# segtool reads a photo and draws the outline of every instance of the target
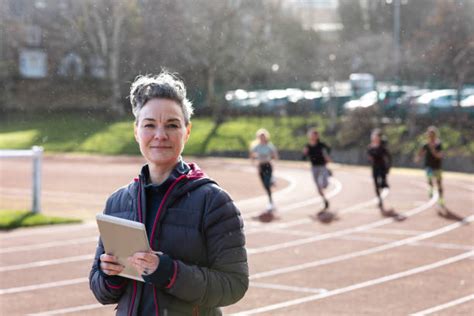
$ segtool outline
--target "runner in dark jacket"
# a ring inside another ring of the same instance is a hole
[[[330,173],[326,166],[327,163],[331,161],[331,159],[329,155],[332,149],[325,143],[320,140],[319,133],[315,128],[310,128],[307,133],[308,138],[308,142],[303,149],[303,159],[309,158],[312,168],[312,173],[314,181],[317,187],[318,192],[323,199],[324,205],[323,211],[326,211],[329,207],[329,202],[324,194],[324,190],[328,187],[329,183],[328,179],[330,175]]]
[[[118,275],[123,268],[112,255],[105,253],[100,239],[90,274],[90,287],[97,300],[103,304],[117,304],[117,315],[222,315],[219,307],[233,304],[243,297],[248,287],[248,268],[242,219],[230,196],[210,179],[194,164],[185,164],[180,155],[189,136],[191,125],[189,121],[192,110],[183,83],[168,73],[163,73],[156,77],[139,77],[132,86],[131,101],[136,120],[135,137],[147,162],[136,180],[112,194],[107,201],[104,213],[110,215],[145,223],[150,245],[154,252],[137,252],[128,260],[142,276],[145,282],[136,281]]]
[[[387,176],[389,172],[391,165],[391,155],[382,139],[382,135],[380,129],[375,129],[371,135],[371,142],[367,149],[368,159],[371,164],[372,168],[372,173],[376,194],[379,201],[379,207],[383,213],[384,212],[383,201],[381,195],[381,190],[389,187],[387,180]]]
[[[443,192],[442,177],[442,160],[443,156],[442,149],[442,144],[438,136],[438,129],[434,126],[430,126],[427,130],[426,134],[428,140],[419,151],[417,156],[417,160],[421,159],[424,156],[425,159],[424,164],[425,169],[429,186],[429,197],[431,198],[433,194],[433,177],[435,178],[438,189],[439,197],[438,202],[440,206],[444,206]]]

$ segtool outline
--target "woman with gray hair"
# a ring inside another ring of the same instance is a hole
[[[106,204],[104,213],[110,215],[144,223],[152,251],[136,253],[127,260],[142,276],[144,283],[119,276],[123,268],[114,256],[105,252],[100,239],[90,275],[90,287],[97,300],[103,304],[117,304],[117,315],[222,315],[219,307],[235,303],[242,298],[248,287],[248,268],[241,214],[228,194],[202,172],[196,164],[184,162],[181,154],[191,132],[190,118],[193,112],[192,103],[187,99],[185,84],[173,74],[164,71],[157,76],[139,76],[131,86],[130,99],[135,120],[134,134],[141,152],[147,163],[141,170],[139,176],[126,186],[119,189],[110,196]]]

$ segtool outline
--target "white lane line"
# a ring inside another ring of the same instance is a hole
[[[77,312],[84,311],[101,308],[109,307],[109,308],[113,306],[114,305],[104,305],[100,304],[96,304],[84,305],[75,307],[60,309],[43,312],[40,313],[28,314],[28,316],[43,316],[56,315],[60,315]]]
[[[445,309],[451,307],[461,304],[462,304],[471,300],[474,300],[474,294],[469,295],[446,303],[436,306],[409,315],[416,316],[422,316],[431,314]]]
[[[252,234],[259,233],[276,228],[282,229],[305,224],[311,223],[314,221],[308,218],[307,218],[303,218],[281,223],[272,223],[250,222],[246,222],[246,226],[251,228],[245,230],[246,235]],[[344,209],[338,212],[338,214],[343,214],[357,211],[358,210],[378,203],[378,199],[375,198],[352,206]],[[319,198],[311,199],[311,203],[303,202],[304,203],[312,204],[321,199]],[[388,195],[388,192],[382,194],[382,200]],[[294,209],[292,204],[291,206],[291,210]],[[287,212],[286,207],[283,212]],[[301,207],[301,204],[296,206]],[[333,196],[339,192],[335,193]]]
[[[28,251],[48,248],[67,245],[75,245],[89,242],[93,241],[97,242],[98,237],[86,237],[82,238],[67,240],[58,241],[24,246],[19,246],[11,247],[0,249],[0,254],[4,253],[8,253],[24,251]],[[76,228],[77,229],[81,229],[95,225],[95,223],[91,223],[83,225]],[[297,203],[289,206],[286,211],[290,210],[299,206],[302,203]],[[338,181],[336,181],[336,190],[332,191],[333,195],[337,194],[341,190],[337,191],[338,185],[337,186]],[[67,230],[67,226],[63,228],[62,227],[60,231]],[[42,233],[47,233],[43,231]]]
[[[42,196],[49,198],[47,199],[54,198],[58,198],[58,200],[62,200],[66,201],[66,199],[80,200],[84,201],[97,200],[103,200],[102,205],[105,205],[105,200],[107,197],[108,193],[101,194],[93,193],[86,193],[74,191],[54,191],[48,190],[46,191],[42,191]],[[25,196],[29,196],[27,195],[31,193],[31,189],[14,188],[10,187],[5,187],[7,188],[2,188],[2,195]]]
[[[305,224],[313,222],[310,219],[306,218],[301,218],[295,220],[279,223],[263,223],[255,221],[246,222],[246,225],[244,226],[245,232],[246,235],[260,232],[273,229],[275,228],[279,228],[279,229],[302,225]]]
[[[474,246],[463,245],[447,243],[422,242],[414,242],[407,244],[407,246],[432,248],[439,249],[462,250],[467,251],[474,250]],[[343,240],[347,240],[354,241],[352,240],[360,241],[364,241],[376,243],[388,243],[394,240],[382,238],[369,237],[363,236],[352,235],[350,236],[344,236],[337,239]]]
[[[88,282],[88,278],[77,278],[75,279],[63,280],[59,281],[39,284],[24,286],[4,289],[0,289],[0,295],[20,293],[22,292],[33,291],[43,289],[48,289],[50,288],[66,286],[79,284],[81,283]]]
[[[37,234],[48,234],[62,232],[67,232],[81,230],[85,228],[96,228],[97,226],[94,220],[86,223],[78,225],[74,224],[68,227],[53,227],[29,228],[28,230],[12,232],[0,235],[1,240],[4,240],[12,238],[36,235]],[[287,175],[283,174],[277,176],[283,178],[290,183],[286,188],[275,192],[274,196],[285,195],[294,190],[296,183],[293,179]],[[260,196],[242,200],[239,200],[235,202],[237,205],[255,202],[266,198],[266,195]],[[58,194],[72,194],[67,192],[55,191],[56,192],[51,191],[50,193],[51,195]],[[89,194],[82,194],[85,196],[89,196]],[[75,195],[77,193],[72,193]]]
[[[34,235],[50,235],[53,233],[58,233],[67,232],[67,233],[75,231],[81,231],[85,229],[95,228],[97,232],[97,225],[95,221],[90,221],[80,224],[74,224],[54,225],[54,226],[27,228],[1,235],[1,240],[4,240],[21,237],[30,237]]]
[[[295,292],[304,293],[318,293],[318,294],[327,292],[327,289],[317,288],[297,287],[278,284],[269,283],[257,282],[250,282],[250,287],[278,290]]]
[[[464,189],[468,191],[474,191],[474,185],[466,184],[463,183],[463,184],[455,182],[450,182],[448,186],[453,186]]]
[[[286,213],[295,209],[296,209],[311,205],[316,204],[322,201],[322,197],[318,196],[301,202],[294,203],[277,209],[277,213],[281,214]],[[330,199],[341,192],[342,188],[342,185],[340,181],[336,179],[331,179],[330,182],[334,184],[334,189],[326,194],[326,198]],[[248,219],[252,217],[262,213],[262,211],[256,211],[248,213],[243,215],[243,219]]]
[[[9,293],[14,293],[39,289],[59,286],[68,285],[72,282],[72,284],[74,284],[78,283],[80,279],[76,279],[72,280],[66,280],[57,282],[47,283],[43,284],[33,285],[17,288],[4,289],[0,290],[0,294]],[[86,278],[82,278],[82,282],[86,282],[89,280]],[[414,237],[408,239],[420,238],[420,236],[414,236],[416,237]],[[457,223],[450,225],[450,226],[458,224],[459,225],[461,224]],[[383,245],[385,246],[380,246],[385,247],[389,245]],[[469,220],[472,218],[470,217],[467,219]],[[416,210],[417,209],[410,211],[412,212]],[[253,278],[257,278],[254,275]],[[399,241],[398,243],[402,242],[403,241]],[[376,247],[376,248],[380,248],[380,247]],[[251,278],[252,280],[252,275]]]
[[[421,240],[431,238],[435,236],[440,235],[453,230],[466,224],[460,223],[454,223],[435,230],[416,236],[411,237],[375,247],[345,254],[339,255],[334,257],[317,260],[297,265],[293,265],[285,267],[254,274],[249,277],[251,280],[293,272],[299,271],[324,265],[330,264],[355,258],[384,251],[390,249],[416,242]],[[468,221],[474,220],[474,215],[465,219]]]
[[[393,235],[415,235],[420,234],[425,232],[427,231],[414,230],[398,229],[382,228],[384,229],[380,228],[378,229],[374,229],[370,230],[371,233],[375,233]]]
[[[327,292],[327,289],[323,289],[300,287],[296,287],[277,284],[258,282],[251,282],[250,285],[251,287],[268,289],[286,291],[301,293],[314,293],[318,294]],[[39,316],[60,315],[88,310],[96,309],[101,308],[109,307],[112,305],[90,304],[91,305],[86,305],[67,308],[47,311],[45,312],[30,314],[27,316]]]
[[[250,276],[250,280],[292,272],[346,260],[365,255],[371,254],[411,243],[445,233],[466,224],[464,223],[453,223],[442,228],[413,237],[372,248],[325,259],[292,266],[268,271],[255,274]],[[0,290],[0,295],[34,290],[59,286],[74,284],[78,283],[78,280],[82,280],[85,282],[89,279],[83,278],[81,279],[65,280],[63,281],[26,286],[17,288],[3,289]],[[474,215],[473,215],[465,219],[466,223],[474,220]]]
[[[47,248],[68,245],[75,245],[89,242],[96,241],[97,243],[98,237],[86,237],[82,238],[67,240],[38,244],[23,246],[19,246],[11,247],[0,249],[0,254],[5,253],[9,253],[23,251],[28,251]],[[288,208],[286,208],[285,212],[295,208],[300,207],[301,203],[291,204]],[[86,224],[87,225],[77,227],[76,229],[80,229],[93,226],[96,223]],[[60,231],[67,230],[67,226],[63,228],[62,227]],[[334,195],[338,193],[336,189],[333,193]],[[42,233],[48,233],[43,231]],[[337,181],[336,186],[337,188]]]
[[[88,260],[92,260],[95,256],[88,254],[90,255],[75,256],[49,260],[39,261],[23,264],[6,266],[0,267],[0,272],[20,270],[41,267]],[[410,246],[439,249],[443,249],[462,250],[466,251],[470,250],[474,250],[473,246],[453,244],[449,243],[414,242],[406,245]],[[362,236],[352,235],[334,238],[339,240],[364,241],[375,243],[388,243],[394,240],[383,238]],[[288,234],[299,236],[313,236],[315,233],[304,231],[298,231],[279,229],[266,230],[272,232]]]
[[[72,240],[66,240],[59,242],[53,242],[35,245],[29,246],[23,246],[0,249],[0,253],[8,253],[20,251],[26,251],[36,249],[42,249],[46,248],[72,244],[77,244],[85,242],[96,241],[98,237],[93,237],[89,238]],[[267,225],[264,229],[270,229],[273,227],[285,228],[311,222],[311,220],[307,219],[301,219],[291,222]],[[363,202],[358,204],[351,207],[352,210],[366,206],[367,202]],[[13,266],[3,267],[3,269],[10,269],[19,270],[21,265]],[[256,230],[257,231],[246,232],[246,235],[253,233],[261,232]],[[64,258],[64,262],[73,262],[68,258]],[[28,268],[28,265],[34,265],[34,262],[26,264],[25,268]],[[60,261],[55,261],[50,264],[60,264]],[[73,228],[80,228],[83,226],[77,226]],[[64,227],[60,230],[66,229],[69,227]],[[45,230],[41,233],[47,233],[47,230]],[[91,225],[95,225],[94,223],[90,223]],[[85,226],[89,228],[89,225]],[[80,261],[79,259],[74,261]]]
[[[407,246],[415,246],[432,248],[441,249],[450,249],[463,250],[467,251],[470,250],[474,250],[474,246],[463,245],[448,243],[441,243],[419,242],[415,242]],[[393,239],[389,239],[385,238],[364,236],[354,235],[348,235],[335,238],[339,240],[360,241],[365,241],[375,243],[388,243],[394,241]],[[284,234],[298,236],[313,236],[317,234],[313,232],[296,230],[280,229],[275,228],[270,230],[267,230],[267,232],[279,234]],[[427,233],[427,231],[421,232],[418,234]]]
[[[298,239],[287,242],[280,243],[267,246],[263,246],[258,248],[247,248],[247,254],[252,255],[281,250],[285,248],[289,248],[319,241],[351,234],[355,232],[359,232],[364,231],[391,223],[395,220],[391,218],[387,218],[382,220],[359,226],[315,236],[311,237]],[[412,216],[425,210],[429,208],[437,202],[438,196],[435,191],[433,195],[432,199],[425,204],[403,213],[406,217]]]
[[[98,235],[93,237],[88,237],[66,240],[49,242],[45,243],[28,245],[22,246],[17,246],[0,249],[0,254],[11,253],[15,252],[28,251],[42,249],[55,247],[69,245],[77,245],[86,243],[91,242],[98,242]]]
[[[12,271],[19,270],[34,268],[42,267],[61,264],[81,261],[90,260],[94,259],[94,255],[89,254],[87,255],[73,256],[69,257],[65,257],[58,259],[38,261],[22,264],[15,265],[5,266],[0,267],[0,272]]]
[[[331,290],[324,293],[312,295],[297,299],[285,301],[280,303],[265,306],[236,313],[231,315],[249,315],[267,312],[289,307],[330,297],[369,287],[402,278],[410,276],[445,266],[468,258],[474,256],[474,251],[470,251],[429,264],[421,266],[408,270],[389,275],[344,287]]]
[[[345,260],[382,251],[431,237],[450,231],[464,224],[465,223],[455,223],[418,236],[411,237],[403,240],[392,242],[392,243],[364,250],[350,253],[326,259],[310,262],[303,264],[272,270],[255,274],[250,276],[250,280],[286,273],[292,272],[327,264]],[[72,280],[66,280],[57,282],[47,283],[16,288],[4,289],[0,289],[0,294],[21,292],[56,286],[69,285],[68,282],[76,282],[81,279],[76,279]],[[474,220],[474,215],[464,219],[468,222]],[[87,281],[87,278],[82,279]]]
[[[353,205],[352,207],[346,208],[337,213],[340,214],[344,214],[354,212],[362,208],[368,207],[372,205],[374,205],[378,203],[378,198],[374,198],[364,203]],[[389,193],[389,190],[383,190],[381,194],[381,197],[383,201],[388,195]]]
[[[42,192],[42,197],[45,201],[58,204],[64,204],[79,203],[83,205],[92,206],[99,208],[103,208],[105,204],[107,198],[107,194],[100,195],[100,198],[93,194],[69,193],[54,192],[50,192]],[[4,192],[9,189],[4,190],[2,187],[2,191],[0,194],[3,198],[9,199],[13,199],[17,200],[20,198],[31,195],[28,190],[21,190],[26,192],[25,193],[17,192]]]
[[[296,186],[296,182],[294,179],[294,177],[285,173],[289,171],[289,169],[285,169],[285,172],[277,173],[276,172],[275,177],[282,178],[288,182],[289,182],[289,185],[285,188],[281,190],[279,190],[273,193],[273,198],[277,198],[281,196],[286,196],[286,195],[294,190]],[[259,196],[241,200],[235,202],[238,208],[244,208],[245,203],[246,204],[253,204],[256,202],[264,201],[266,199],[266,195],[261,195]]]

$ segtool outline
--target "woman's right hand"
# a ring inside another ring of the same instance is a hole
[[[124,266],[120,264],[115,256],[110,255],[103,253],[100,257],[100,269],[106,274],[111,276],[120,274],[124,268]]]

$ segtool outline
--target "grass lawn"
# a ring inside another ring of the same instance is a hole
[[[22,227],[30,227],[44,225],[62,224],[71,223],[80,223],[82,220],[57,217],[52,217],[46,216],[42,214],[36,214],[29,211],[7,210],[0,210],[0,230],[7,230]]]
[[[90,115],[54,114],[49,116],[26,119],[21,117],[10,119],[0,125],[0,149],[28,149],[35,145],[42,146],[46,152],[76,152],[112,155],[121,154],[138,155],[139,151],[133,135],[133,120],[108,121],[103,118]],[[272,140],[278,148],[293,150],[300,150],[306,141],[305,131],[307,125],[317,125],[323,131],[325,127],[325,121],[319,116],[314,115],[310,117],[287,117],[283,118],[263,117],[241,117],[229,120],[221,125],[214,136],[209,140],[207,148],[203,148],[203,144],[215,125],[210,118],[194,118],[191,136],[185,148],[184,155],[202,155],[212,152],[235,151],[247,151],[250,143],[255,137],[255,133],[259,128],[266,127],[272,135]]]
[[[139,150],[133,135],[133,119],[113,120],[93,113],[81,114],[65,113],[61,114],[57,113],[45,116],[40,114],[29,118],[19,116],[0,123],[0,149],[28,149],[35,145],[43,146],[46,152],[64,152],[91,153],[109,155],[140,155]],[[214,126],[212,119],[199,117],[192,120],[193,126],[190,139],[184,150],[184,155],[204,155],[217,152],[236,151],[246,152],[258,129],[264,127],[271,133],[271,140],[279,150],[300,151],[306,142],[306,129],[310,126],[316,126],[326,142],[335,148],[345,148],[352,140],[353,146],[365,146],[369,141],[370,130],[356,134],[353,130],[342,132],[344,125],[340,127],[338,133],[334,135],[326,135],[328,119],[321,115],[314,114],[309,116],[289,117],[242,117],[230,118],[220,126],[212,137],[209,136]],[[426,136],[422,133],[411,139],[407,139],[407,127],[403,124],[391,124],[384,127],[390,148],[393,154],[413,155],[425,141]],[[471,137],[472,131],[468,133],[459,131],[450,126],[440,125],[440,131],[444,149],[448,155],[474,155],[474,142]]]

